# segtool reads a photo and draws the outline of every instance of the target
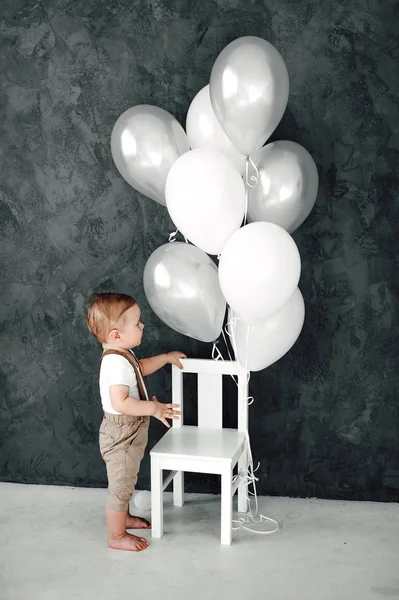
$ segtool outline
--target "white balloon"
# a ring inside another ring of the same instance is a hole
[[[245,226],[234,233],[226,244],[221,255],[219,265],[219,279],[222,291],[227,302],[244,322],[251,325],[268,318],[282,308],[292,295],[299,282],[301,265],[299,251],[292,237],[283,229],[275,224],[264,222],[257,222]]]
[[[165,193],[168,211],[175,225],[188,240],[207,253],[217,255],[221,253],[227,241],[240,226],[244,218],[245,206],[245,188],[241,176],[230,161],[218,151],[209,149],[194,149],[180,156],[172,167],[167,177]]]
[[[303,326],[305,314],[305,305],[301,291],[297,287],[293,294],[286,304],[280,310],[267,320],[251,325],[247,325],[239,318],[234,319],[233,311],[229,310],[229,330],[235,340],[233,345],[239,362],[250,371],[257,371],[267,368],[285,355],[297,341]]]
[[[232,161],[237,170],[243,175],[245,171],[245,156],[239,153],[224,131],[215,114],[210,100],[209,84],[199,91],[191,103],[188,112],[186,122],[186,130],[189,143],[192,149],[199,148],[211,148],[219,151]]]
[[[137,491],[134,495],[133,500],[136,507],[140,510],[146,511],[151,509],[151,492],[149,491],[144,490],[140,491]]]

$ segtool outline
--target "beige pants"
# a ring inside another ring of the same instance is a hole
[[[149,417],[135,417],[127,415],[116,415],[105,413],[99,432],[100,452],[106,464],[108,480],[108,489],[107,506],[113,511],[123,511],[127,510],[134,491],[140,464],[148,441],[148,435]]]

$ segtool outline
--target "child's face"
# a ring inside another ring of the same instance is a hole
[[[144,326],[140,319],[141,313],[139,306],[136,304],[125,311],[125,312],[122,318],[122,322],[119,327],[114,329],[110,334],[110,337],[121,347],[127,349],[136,347],[141,343]]]

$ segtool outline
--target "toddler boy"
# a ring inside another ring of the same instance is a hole
[[[90,296],[87,314],[87,324],[90,331],[103,346],[99,378],[100,392],[104,415],[99,432],[100,452],[106,464],[108,481],[108,495],[106,505],[106,516],[108,527],[108,547],[115,549],[137,551],[144,550],[148,545],[147,539],[127,533],[126,529],[147,529],[151,527],[149,521],[129,515],[129,504],[132,497],[140,465],[148,439],[149,416],[153,416],[169,427],[168,419],[178,419],[181,413],[177,404],[162,404],[154,397],[149,401],[143,377],[150,374],[168,364],[174,364],[183,369],[180,359],[187,356],[181,352],[176,351],[144,359],[138,360],[132,350],[141,343],[144,327],[139,306],[133,298],[127,295],[116,293],[101,293]]]

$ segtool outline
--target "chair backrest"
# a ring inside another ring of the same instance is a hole
[[[191,373],[198,373],[198,427],[218,429],[223,427],[223,408],[222,404],[223,394],[223,375],[235,375],[238,379],[237,393],[238,409],[238,430],[246,431],[248,427],[248,390],[247,375],[245,370],[237,361],[219,361],[203,359],[181,359],[184,370],[172,365],[172,402],[181,404],[182,417],[178,420],[173,420],[173,427],[180,427],[184,424],[183,419],[183,382],[184,374]]]

